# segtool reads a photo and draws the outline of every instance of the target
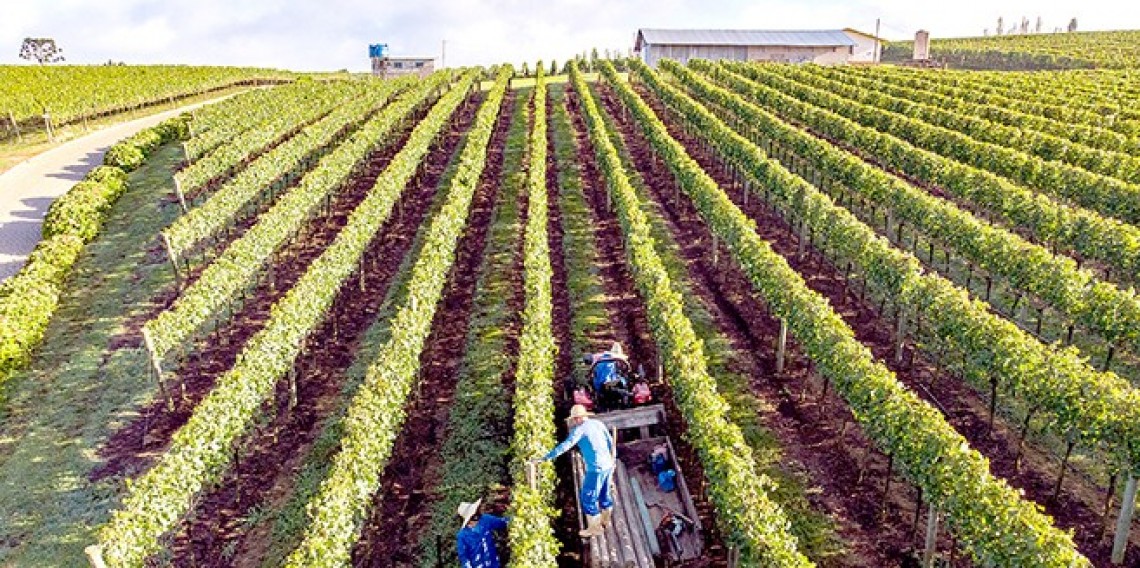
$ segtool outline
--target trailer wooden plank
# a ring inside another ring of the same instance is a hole
[[[620,460],[616,469],[615,489],[620,499],[621,509],[615,509],[614,516],[621,516],[623,524],[630,533],[632,559],[636,566],[653,567],[653,560],[644,526],[640,519],[638,499],[632,489],[631,483],[633,479],[629,474],[629,470]]]

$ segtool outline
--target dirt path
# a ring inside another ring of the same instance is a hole
[[[440,452],[464,354],[476,286],[499,191],[507,141],[517,92],[509,90],[501,103],[499,116],[487,150],[486,161],[445,292],[433,321],[432,328],[420,357],[420,377],[411,398],[405,406],[407,418],[386,465],[367,520],[353,549],[353,565],[360,567],[410,565],[417,559],[418,538],[431,521],[431,496],[441,461]]]
[[[607,198],[607,185],[597,164],[593,146],[590,141],[577,93],[568,88],[567,101],[577,142],[584,189],[592,215],[592,223],[600,257],[597,263],[607,296],[607,310],[609,314],[609,329],[600,328],[596,331],[604,349],[612,339],[621,341],[632,363],[642,365],[651,377],[658,366],[658,356],[644,304],[639,296],[626,260],[620,223]],[[678,462],[693,493],[693,500],[706,534],[704,557],[685,566],[719,566],[726,562],[726,551],[716,531],[712,506],[703,492],[706,482],[696,451],[686,442],[684,421],[674,402],[671,389],[667,381],[658,381],[652,376],[650,382],[655,400],[665,404],[667,416],[666,430],[675,445]],[[563,525],[568,521],[564,505]],[[574,515],[570,519],[576,526],[578,518]]]
[[[229,98],[220,97],[114,125],[68,142],[22,162],[0,175],[0,282],[11,276],[22,267],[28,256],[40,239],[42,222],[51,203],[66,192],[92,169],[102,163],[104,153],[118,141],[184,112]]]

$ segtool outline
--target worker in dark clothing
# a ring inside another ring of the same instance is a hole
[[[457,534],[457,543],[458,557],[462,568],[501,568],[494,540],[494,531],[507,529],[508,519],[489,514],[482,514],[476,518],[481,499],[473,503],[462,502],[458,508],[458,514],[463,520],[463,525]]]
[[[571,410],[569,422],[571,431],[567,439],[553,449],[538,461],[547,461],[552,460],[574,447],[579,447],[585,466],[585,473],[580,494],[580,502],[587,519],[587,528],[579,532],[582,537],[590,537],[602,535],[604,527],[608,526],[612,515],[613,503],[610,492],[610,483],[616,462],[614,440],[602,422],[589,418],[590,414],[583,405],[574,405]]]
[[[623,363],[628,365],[628,360],[624,353],[620,343],[614,342],[609,350],[594,354],[586,355],[584,359],[585,364],[593,365],[592,385],[596,393],[601,393],[605,384],[614,381],[622,381],[619,365]]]

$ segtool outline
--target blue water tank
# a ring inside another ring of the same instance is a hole
[[[387,56],[388,46],[387,44],[369,44],[369,58],[382,58]]]

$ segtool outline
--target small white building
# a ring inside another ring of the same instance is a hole
[[[855,42],[852,52],[848,62],[853,63],[878,63],[881,59],[881,52],[884,41],[880,38],[852,28],[844,28],[842,31]]]
[[[434,72],[434,57],[399,57],[385,56],[371,58],[372,74],[377,77],[386,78],[394,78],[406,75],[416,75],[423,79]]]
[[[830,64],[842,64],[849,61],[857,42],[843,30],[802,30],[798,31],[764,30],[639,29],[634,48],[635,54],[652,67],[656,67],[658,61],[666,58],[685,63],[690,59],[721,59],[741,61],[761,61]]]

